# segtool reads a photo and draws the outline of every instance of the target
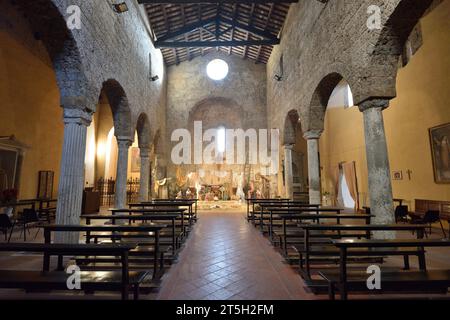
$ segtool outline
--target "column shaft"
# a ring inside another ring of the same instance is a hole
[[[141,148],[140,151],[141,166],[140,171],[140,201],[144,202],[149,200],[149,191],[150,169],[150,163],[149,150],[145,148]]]
[[[368,176],[371,212],[375,216],[372,220],[374,224],[387,224],[394,223],[395,219],[389,160],[383,120],[382,110],[388,103],[388,101],[371,101],[359,107],[363,111],[368,172]]]
[[[127,193],[127,184],[128,162],[128,153],[132,140],[129,138],[117,137],[118,149],[118,153],[116,181],[115,206],[117,208],[125,208],[127,201],[126,197]]]
[[[293,175],[292,156],[292,152],[293,146],[291,145],[285,145],[284,148],[285,162],[284,160],[285,166],[285,173],[284,171],[285,179],[285,192],[286,198],[293,200]]]
[[[318,138],[311,138],[307,140],[308,154],[308,165],[309,187],[309,192],[310,204],[321,204],[321,194],[320,171],[320,166],[318,146]]]
[[[91,119],[91,115],[80,110],[76,109],[69,109],[64,111],[64,138],[61,163],[58,190],[58,198],[56,214],[56,224],[67,225],[80,223],[80,218],[82,207],[82,201],[84,182],[84,171],[86,144],[87,127],[90,123]],[[57,233],[55,236],[55,242],[62,243],[77,243],[80,236],[76,233]]]

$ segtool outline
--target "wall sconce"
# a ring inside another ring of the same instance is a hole
[[[120,3],[111,5],[113,6],[113,10],[117,13],[121,14],[127,12],[129,10],[127,4],[124,2]]]
[[[150,79],[153,83],[154,82],[158,80],[159,80],[159,76],[157,75],[153,76],[151,76]]]
[[[283,80],[284,74],[284,62],[283,55],[280,56],[279,65],[279,73],[274,75],[274,79],[279,82]]]

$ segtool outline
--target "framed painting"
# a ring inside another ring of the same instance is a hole
[[[393,174],[393,180],[403,180],[403,172],[401,171],[394,171]]]
[[[441,184],[450,184],[450,122],[442,125],[435,127],[429,129],[430,142],[431,148],[433,165],[434,177],[436,183]]]
[[[131,150],[131,171],[132,173],[136,173],[140,172],[141,163],[140,158],[140,149],[137,147],[132,147]]]

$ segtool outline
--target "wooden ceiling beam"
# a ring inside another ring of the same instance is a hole
[[[193,47],[191,48],[198,47],[215,47],[244,46],[276,45],[280,43],[279,38],[274,40],[243,40],[221,41],[183,41],[163,42],[155,41],[155,48],[178,48]]]
[[[190,24],[185,25],[185,26],[178,30],[173,32],[169,32],[163,36],[158,38],[157,40],[160,41],[166,41],[177,37],[193,31],[199,28],[201,28],[205,26],[214,22],[215,22],[215,17],[203,20]]]
[[[231,19],[225,18],[222,17],[221,20],[222,22],[235,27],[241,29],[245,31],[264,38],[267,39],[276,39],[277,37],[269,32],[256,28],[252,26],[253,21],[251,21],[251,22],[248,26]],[[252,11],[251,18],[252,20],[253,18],[253,13]]]
[[[289,3],[297,3],[299,0],[203,0],[205,1],[199,0],[138,0],[138,4],[205,4],[228,3],[232,3],[251,4],[255,3],[256,4],[263,4],[272,3],[276,4]]]

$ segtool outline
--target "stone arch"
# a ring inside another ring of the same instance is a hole
[[[359,100],[362,95],[364,88],[361,87],[360,76],[358,69],[352,70],[351,66],[343,63],[337,62],[330,65],[325,68],[326,72],[320,73],[320,76],[316,78],[311,89],[307,107],[305,113],[301,115],[300,119],[303,131],[323,131],[325,114],[329,100],[336,86],[343,80],[347,82],[351,89],[355,103]]]
[[[355,98],[355,103],[360,103],[373,98],[391,99],[396,96],[396,81],[398,69],[398,63],[405,44],[410,34],[421,18],[433,4],[438,4],[442,0],[397,0],[387,5],[379,4],[382,9],[382,20],[384,23],[380,30],[372,30],[368,35],[368,44],[372,44],[366,64],[363,72],[366,76],[361,82],[365,93]]]
[[[113,116],[115,135],[117,137],[128,137],[132,140],[134,140],[134,135],[133,128],[131,120],[131,111],[128,100],[127,96],[123,88],[119,82],[113,79],[109,79],[103,83],[102,90],[105,94],[109,102]]]
[[[299,115],[297,111],[298,110],[293,109],[288,112],[285,118],[284,126],[283,141],[283,145],[294,145],[296,142],[296,138],[298,123],[300,119]]]
[[[136,129],[138,138],[138,144],[140,148],[149,148],[151,144],[151,131],[150,122],[146,113],[141,113],[138,118],[136,125]]]
[[[242,120],[245,115],[242,107],[233,99],[222,97],[210,97],[204,99],[199,102],[190,110],[188,120],[188,127],[192,128],[194,121],[202,120],[204,124],[203,128],[207,129],[215,127],[224,126],[229,128],[231,124],[233,129],[243,128],[243,124]]]
[[[94,111],[96,102],[95,91],[86,78],[78,45],[73,35],[72,31],[68,29],[64,15],[56,5],[50,0],[38,0],[32,1],[22,0],[18,0],[13,2],[23,14],[28,21],[36,39],[41,40],[47,50],[55,71],[57,83],[60,90],[61,102],[62,107],[69,109],[81,109],[90,113]]]

